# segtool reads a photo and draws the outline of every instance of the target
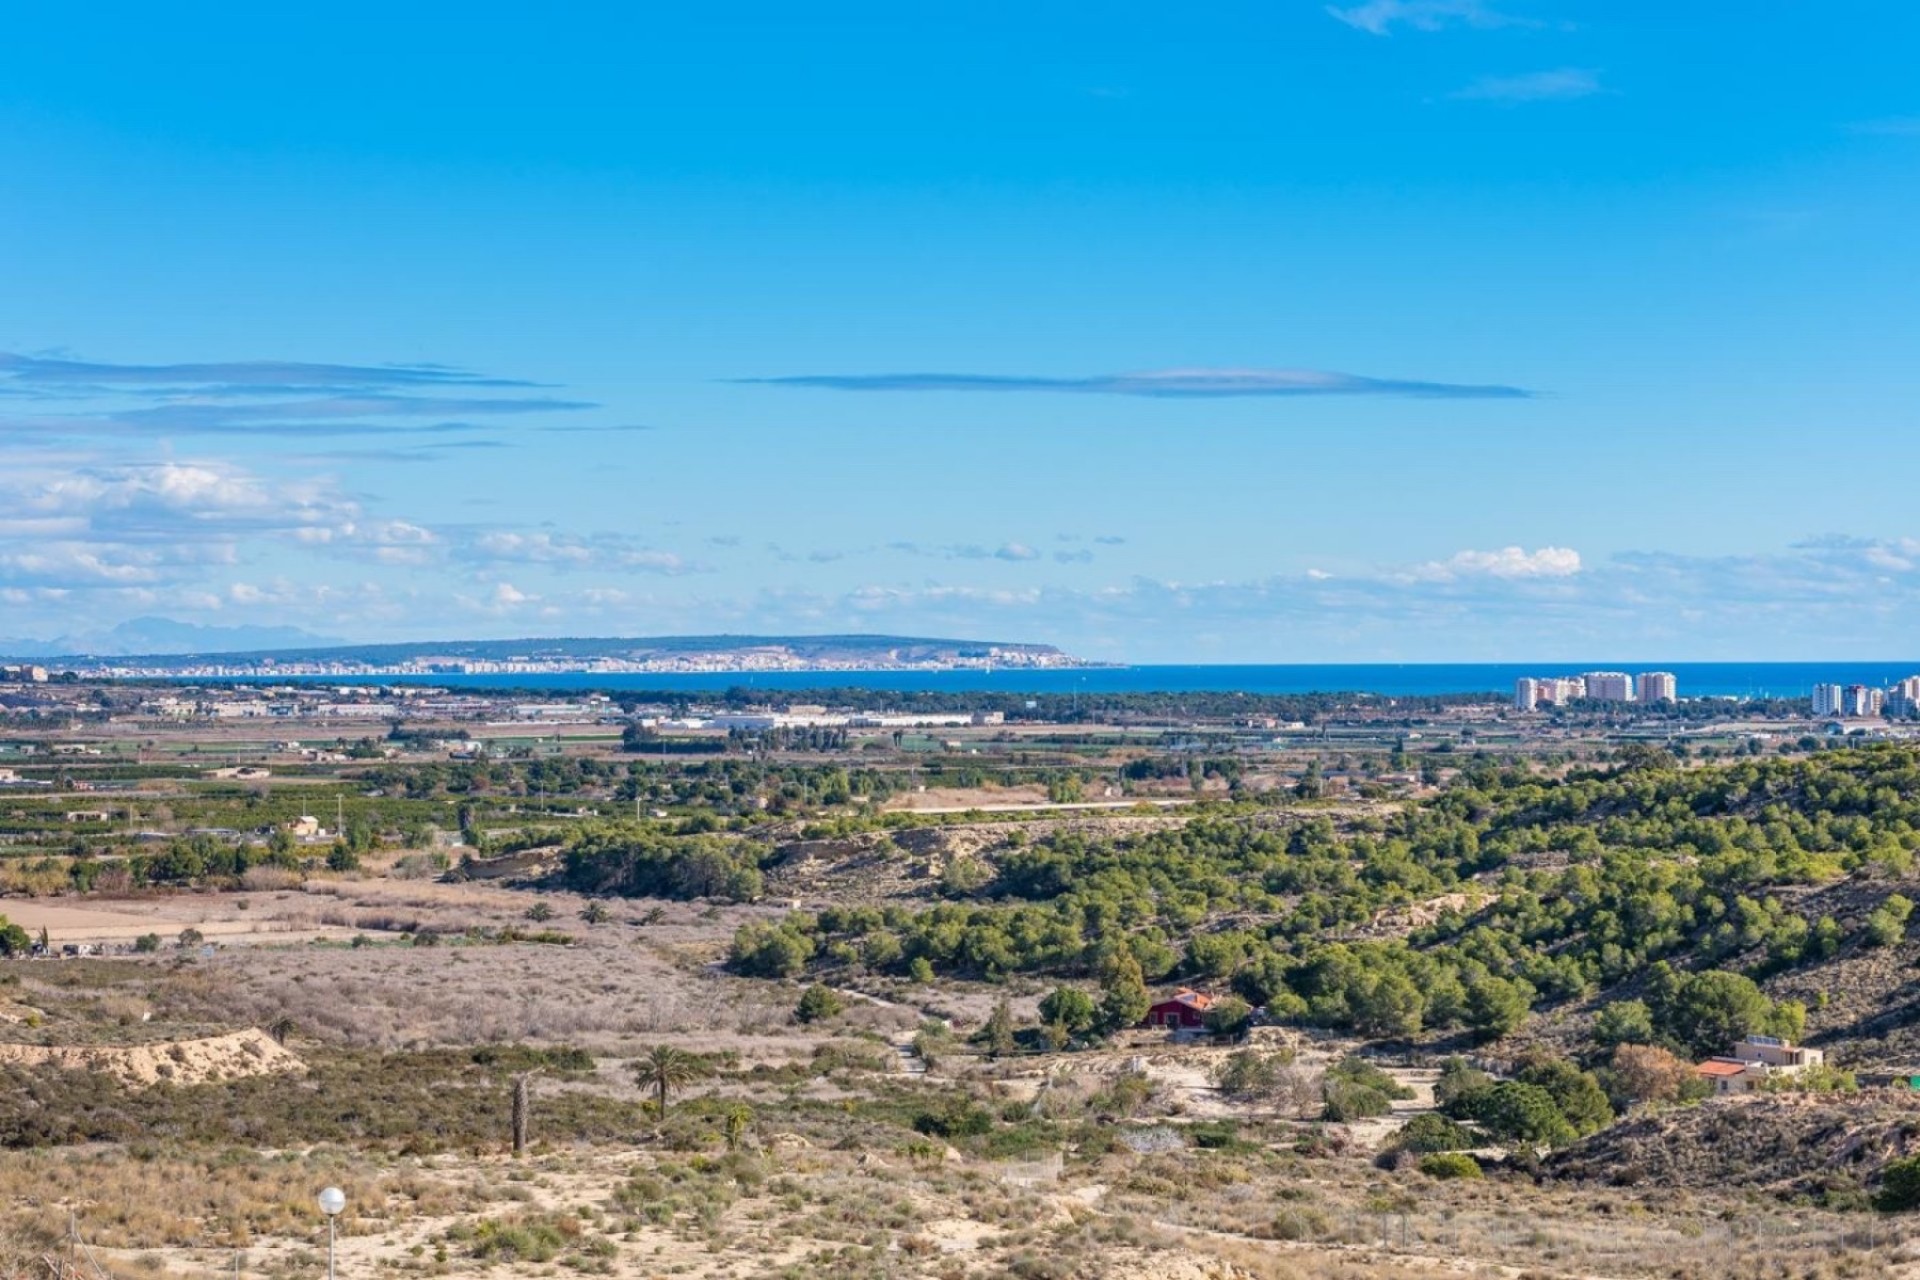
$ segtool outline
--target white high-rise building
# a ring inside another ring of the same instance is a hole
[[[1815,716],[1836,716],[1844,713],[1843,708],[1845,689],[1840,684],[1823,683],[1814,685],[1812,692],[1812,711]]]
[[[1850,685],[1845,688],[1843,700],[1843,714],[1852,717],[1871,717],[1881,713],[1884,696],[1882,690],[1862,685]]]
[[[1540,699],[1540,682],[1532,678],[1522,677],[1516,681],[1513,704],[1516,710],[1531,711],[1536,708]]]
[[[1646,672],[1637,677],[1637,700],[1645,705],[1662,701],[1677,702],[1677,678],[1670,672]]]
[[[1587,697],[1585,679],[1578,677],[1558,677],[1549,682],[1552,687],[1553,701],[1559,706]]]
[[[1886,708],[1888,712],[1896,715],[1909,716],[1920,710],[1920,676],[1911,676],[1897,682],[1887,691]]]
[[[1585,698],[1596,701],[1632,701],[1634,696],[1634,681],[1632,676],[1623,672],[1589,672],[1584,674]]]

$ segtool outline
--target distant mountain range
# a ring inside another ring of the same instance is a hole
[[[155,617],[133,619],[102,631],[77,633],[48,640],[0,638],[0,655],[14,659],[92,656],[173,655],[219,652],[259,652],[290,648],[339,645],[345,643],[337,638],[321,636],[296,627],[204,626]]]
[[[543,637],[496,640],[447,640],[353,645],[293,628],[195,626],[158,618],[132,620],[104,632],[63,637],[55,641],[0,640],[0,654],[17,659],[68,660],[85,667],[104,659],[135,666],[257,665],[271,667],[338,664],[385,668],[422,664],[453,669],[463,664],[527,663],[569,665],[613,662],[663,668],[685,664],[849,667],[860,664],[891,666],[968,665],[1000,661],[1054,665],[1076,665],[1055,646],[1029,643],[876,635],[777,636],[721,635],[652,637]]]

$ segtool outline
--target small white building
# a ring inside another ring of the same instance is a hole
[[[1768,1036],[1752,1035],[1736,1043],[1728,1055],[1712,1058],[1696,1066],[1696,1072],[1713,1085],[1716,1094],[1723,1095],[1751,1093],[1761,1088],[1768,1079],[1776,1077],[1791,1078],[1810,1068],[1824,1066],[1824,1051],[1794,1045],[1784,1039]]]

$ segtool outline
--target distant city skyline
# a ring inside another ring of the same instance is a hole
[[[1638,0],[1292,0],[1075,12],[989,4],[933,13],[867,3],[808,7],[377,7],[351,1],[322,10],[184,14],[126,3],[14,13],[0,51],[0,639],[101,635],[136,618],[387,642],[445,636],[899,633],[1049,643],[1095,660],[1141,662],[1563,662],[1634,653],[1670,661],[1885,659],[1920,635],[1920,529],[1898,478],[1920,465],[1920,405],[1911,394],[1920,305],[1920,96],[1910,65],[1920,11],[1850,2],[1713,13]],[[1869,458],[1886,480],[1837,495],[1815,483],[1814,455]]]

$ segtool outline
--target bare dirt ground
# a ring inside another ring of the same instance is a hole
[[[52,1046],[0,1044],[0,1061],[47,1069],[87,1071],[107,1075],[129,1087],[140,1088],[164,1082],[179,1086],[273,1074],[296,1074],[306,1069],[300,1059],[262,1032],[252,1029],[215,1037],[130,1046]]]
[[[206,937],[230,944],[267,941],[281,943],[351,934],[351,930],[320,925],[317,912],[304,895],[221,895],[183,895],[130,900],[91,899],[83,906],[50,899],[8,899],[5,904],[5,917],[37,937],[44,928],[51,943],[129,944],[144,934],[156,933],[168,941],[190,926]]]

